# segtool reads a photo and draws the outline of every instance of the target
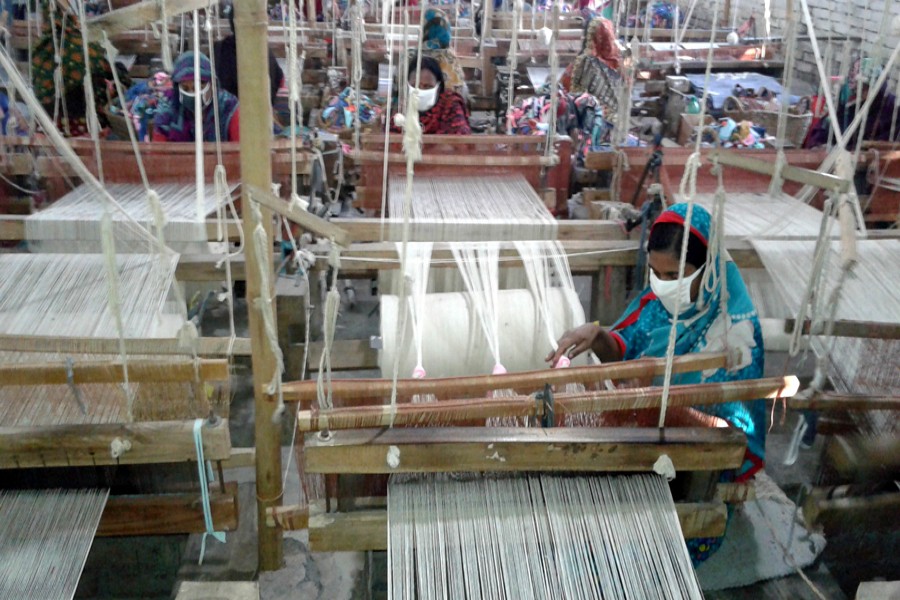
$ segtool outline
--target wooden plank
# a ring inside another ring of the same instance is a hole
[[[253,185],[246,185],[248,198],[288,219],[320,237],[324,237],[343,247],[349,247],[351,239],[347,231],[329,221],[316,216],[307,211],[294,207],[289,203]]]
[[[631,379],[661,375],[665,370],[665,358],[643,358],[634,360],[563,369],[546,369],[508,374],[444,378],[400,379],[395,386],[389,379],[345,379],[331,382],[334,397],[346,401],[383,398],[391,396],[395,387],[398,400],[418,395],[432,395],[438,398],[459,398],[467,396],[480,396],[497,389],[513,389],[527,394],[541,389],[546,385],[560,385],[568,383],[590,384],[608,379],[614,380]],[[723,353],[695,353],[676,357],[673,362],[673,373],[678,373],[724,367],[726,358]],[[310,402],[317,398],[316,382],[312,381],[286,382],[283,386],[283,395],[286,402]],[[333,359],[339,354],[334,350]],[[367,343],[359,339],[359,345]]]
[[[620,223],[613,221],[587,220],[557,221],[555,240],[624,240],[628,237]],[[333,219],[331,222],[345,230],[355,242],[375,242],[391,240],[400,241],[402,234],[402,221],[391,219],[385,220],[383,224],[380,219],[355,218],[351,219]],[[417,221],[415,227],[416,238],[409,241],[432,241],[441,239],[444,228],[441,223],[435,223],[433,231],[429,232],[422,221]],[[490,239],[479,233],[478,229],[491,229],[497,225],[476,223],[471,225],[475,232],[470,235],[475,239]]]
[[[260,600],[259,585],[257,581],[184,581],[179,584],[176,600]]]
[[[25,228],[25,222],[29,215],[17,215],[5,214],[0,216],[0,241],[23,241],[26,239]],[[228,219],[223,224],[223,232],[227,240],[233,242],[240,241],[239,229],[242,224],[232,219]],[[207,220],[206,224],[207,238],[208,241],[218,241],[218,224],[213,220]]]
[[[104,383],[121,383],[125,381],[125,368],[121,362],[78,361],[73,364],[71,371],[71,382],[69,370],[64,361],[53,361],[57,364],[8,364],[0,365],[0,385],[6,386],[83,384]],[[144,360],[129,361],[127,365],[128,382],[159,382],[223,381],[229,379],[229,366],[226,360],[185,360],[164,362]]]
[[[531,166],[539,167],[544,166],[556,166],[560,160],[555,156],[548,157],[541,155],[523,156],[507,155],[501,156],[479,155],[477,162],[473,162],[471,155],[424,153],[421,159],[415,164],[428,165],[461,166],[476,166],[483,167],[487,166],[504,167]],[[353,150],[350,155],[354,160],[363,162],[368,161],[384,161],[384,152],[379,150]],[[405,154],[392,152],[388,154],[388,162],[399,163],[406,161]],[[468,137],[469,142],[472,143],[472,138]]]
[[[232,448],[229,458],[220,463],[223,469],[229,469],[253,467],[255,464],[255,448],[249,447],[251,448]]]
[[[334,340],[332,347],[332,362],[331,367],[332,371],[361,370],[379,369],[378,351],[372,348],[369,340]],[[312,372],[318,372],[321,355],[324,351],[324,342],[311,342],[308,360],[309,364],[308,368]]]
[[[179,281],[206,282],[222,282],[226,280],[224,265],[218,266],[223,257],[215,255],[181,255],[176,270],[176,277]],[[231,258],[232,281],[247,280],[246,263],[246,255]]]
[[[900,324],[896,323],[865,321],[855,321],[837,320],[828,324],[828,335],[838,337],[853,337],[879,339],[900,339]],[[803,335],[826,335],[825,323],[812,323],[807,319],[803,326]],[[796,319],[784,319],[783,330],[787,333],[792,333],[795,327]]]
[[[194,420],[184,421],[142,422],[135,423],[24,427],[0,427],[0,468],[33,468],[63,466],[82,466],[165,463],[195,461],[196,457],[193,435]],[[230,438],[227,419],[219,419],[214,425],[203,424],[203,441],[205,459],[214,461],[227,459],[230,455]],[[113,458],[110,449],[114,440],[131,443],[131,447],[118,458]]]
[[[473,398],[442,400],[431,402],[403,402],[391,407],[386,404],[356,406],[298,411],[296,420],[298,430],[302,432],[376,427],[409,426],[419,427],[470,424],[477,420],[504,417],[519,419],[547,417],[547,410],[532,396],[521,395],[501,398]],[[556,424],[563,422],[565,415],[576,413],[604,413],[659,408],[663,394],[663,387],[650,387],[555,394],[554,400]],[[671,386],[668,402],[669,407],[686,407],[717,404],[778,396],[786,387],[784,378],[763,379]],[[799,385],[798,381],[789,391],[793,393]]]
[[[307,435],[305,450],[306,471],[310,473],[376,473],[516,471],[651,471],[658,458],[665,453],[670,457],[677,471],[722,470],[741,466],[746,446],[744,434],[731,428],[565,428],[538,429],[482,428],[405,428],[382,430],[353,430],[332,432],[326,440],[312,433]]]
[[[183,494],[166,494],[146,496],[110,496],[100,520],[96,536],[103,537],[201,533],[206,531],[203,509],[199,492]],[[235,531],[239,523],[238,486],[236,482],[227,482],[224,491],[215,483],[210,489],[210,506],[214,531]]]
[[[841,489],[825,488],[815,488],[804,503],[803,509],[804,517],[809,524],[822,527],[827,535],[835,534],[854,526],[860,526],[864,529],[878,529],[884,531],[900,531],[900,521],[896,517],[900,508],[900,492],[890,492],[867,496],[847,496],[834,498],[830,496]]]
[[[724,502],[732,504],[742,503],[756,498],[756,487],[752,482],[748,483],[732,483],[721,482],[716,484],[715,498]]]
[[[73,354],[105,354],[118,355],[121,351],[119,338],[62,337],[40,336],[22,336],[0,335],[0,351]],[[124,340],[125,350],[129,355],[185,355],[190,353],[178,339],[146,338]],[[239,338],[211,337],[201,337],[198,344],[198,356],[249,356],[250,352],[249,338]]]
[[[100,42],[103,30],[109,36],[134,29],[147,27],[152,22],[161,21],[163,17],[160,1],[165,2],[165,14],[170,19],[185,12],[207,8],[210,0],[146,0],[87,20],[87,26],[88,38],[92,41]]]
[[[797,182],[840,193],[846,193],[850,185],[850,181],[830,174],[801,168],[786,163],[783,168],[781,174],[783,179]],[[722,164],[737,167],[757,173],[770,175],[774,174],[776,167],[774,163],[766,161],[738,152],[717,151],[709,156],[709,160],[717,160]]]
[[[327,513],[322,510],[320,505],[313,505],[310,509],[309,526],[309,541],[310,549],[315,552],[364,551],[372,550],[379,551],[387,549],[387,510],[383,508],[348,512]],[[727,510],[724,502],[707,502],[705,503],[676,503],[675,507],[685,539],[722,536],[725,532],[727,517]]]
[[[801,410],[834,411],[863,410],[900,410],[900,396],[843,395],[834,393],[821,393],[809,398],[792,398],[789,402],[790,408]]]
[[[288,506],[280,506],[270,507],[266,512],[266,523],[268,527],[276,527],[288,531],[307,529],[309,525],[309,507],[304,505],[292,505]]]
[[[855,600],[896,600],[900,599],[900,581],[874,581],[870,582],[864,582],[860,583],[856,593]]]

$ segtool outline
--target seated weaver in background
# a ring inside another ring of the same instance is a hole
[[[419,80],[418,113],[423,134],[444,134],[467,135],[472,133],[469,121],[469,112],[464,99],[459,93],[445,87],[443,72],[440,65],[434,58],[422,56]],[[410,60],[408,72],[408,85],[411,92],[414,88],[417,59],[413,56]],[[395,118],[394,131],[400,131],[400,125]]]
[[[213,97],[211,81],[213,77],[210,60],[203,53],[199,56],[201,89],[195,91],[194,54],[191,50],[180,55],[174,64],[172,76],[173,87],[165,92],[158,105],[153,124],[152,141],[187,142],[195,142],[195,94],[200,94],[202,111],[203,141],[216,142],[216,129],[215,112],[212,107]],[[238,99],[227,91],[219,89],[215,100],[218,107],[219,137],[222,142],[239,141],[239,112]]]
[[[678,356],[698,352],[719,352],[730,348],[735,358],[728,368],[672,375],[672,384],[692,384],[744,380],[762,377],[764,368],[764,347],[758,315],[736,265],[729,258],[726,265],[727,304],[722,301],[722,278],[718,262],[709,256],[708,245],[712,218],[705,208],[695,204],[692,213],[674,354]],[[675,204],[660,215],[652,227],[647,245],[650,270],[650,284],[629,305],[621,318],[607,331],[596,322],[583,325],[566,333],[560,338],[557,350],[548,355],[547,360],[554,365],[565,354],[571,358],[591,349],[604,362],[665,356],[679,289],[678,273],[685,221],[688,204]],[[744,463],[736,472],[722,474],[726,480],[745,481],[763,467],[765,454],[765,399],[697,407],[702,412],[723,419],[747,435],[748,445]],[[706,559],[721,543],[721,538],[690,540],[689,548],[696,563]]]

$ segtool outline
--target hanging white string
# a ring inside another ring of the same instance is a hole
[[[195,179],[196,192],[195,201],[196,215],[198,220],[204,219],[206,214],[203,209],[203,201],[205,181],[204,172],[204,154],[203,150],[204,136],[203,118],[201,68],[199,27],[198,23],[199,15],[198,9],[192,12],[193,22],[193,46],[194,116]],[[217,99],[213,97],[213,102],[217,104]]]
[[[506,373],[500,354],[498,302],[499,280],[499,242],[484,242],[482,243],[452,243],[450,248],[473,303],[474,308],[494,360],[493,375]]]
[[[777,151],[775,167],[768,191],[771,196],[781,197],[783,182],[782,171],[787,162],[784,148],[790,103],[790,95],[793,82],[797,35],[796,28],[796,15],[792,12],[786,15],[786,25],[785,36],[787,43],[784,53],[785,64],[784,69],[783,91],[780,100],[780,107],[776,129],[776,137]]]
[[[103,183],[104,179],[102,156],[100,148],[100,129],[93,86],[93,77],[91,68],[90,51],[87,33],[84,2],[80,2],[79,7],[79,22],[81,37],[84,69],[83,84],[86,106],[86,119],[88,131],[94,145],[94,151],[99,182]],[[111,68],[115,70],[114,63]]]
[[[386,211],[388,188],[387,183],[391,136],[391,121],[394,75],[393,46],[395,19],[394,20],[393,0],[385,0],[384,6],[386,11],[390,11],[388,26],[389,36],[385,37],[391,41],[386,44],[389,50],[388,55],[388,80],[387,97],[385,113],[385,138],[382,163],[382,179],[381,218],[381,238],[384,239],[384,220],[386,216]],[[405,57],[402,63],[404,70],[407,66]],[[404,38],[406,34],[406,26],[404,26]]]
[[[518,66],[518,40],[521,17],[522,17],[522,6],[523,0],[513,0],[513,10],[512,33],[509,52],[507,62],[508,62],[509,76],[507,90],[507,103],[506,112],[507,134],[512,135],[512,120],[510,117],[514,102],[515,88],[515,82]]]
[[[271,249],[267,232],[262,220],[262,214],[258,204],[252,201],[252,195],[249,195],[251,214],[254,223],[253,236],[254,252],[260,277],[259,286],[259,296],[253,300],[253,306],[259,313],[263,322],[263,328],[270,351],[274,357],[275,365],[274,369],[266,389],[268,395],[277,395],[278,409],[275,414],[280,415],[284,407],[281,385],[281,377],[284,370],[283,355],[278,342],[278,336],[275,325],[275,319],[273,307],[271,275],[268,265],[268,259]]]
[[[167,0],[158,0],[159,9],[161,18],[160,23],[160,33],[161,49],[163,69],[168,73],[172,73],[174,68],[173,63],[171,42],[169,37],[168,24],[168,16],[166,10]]]
[[[677,297],[672,317],[666,355],[666,365],[660,411],[659,424],[660,429],[664,427],[671,381],[677,335],[678,317],[681,311],[681,301],[684,284],[684,271],[686,262],[688,242],[690,235],[690,227],[696,193],[696,180],[700,162],[700,150],[701,136],[697,136],[694,151],[688,159],[680,186],[681,197],[686,199],[688,206],[684,221],[683,236],[679,260]],[[714,47],[719,6],[718,0],[714,6],[703,94],[701,101],[700,123],[705,120]]]

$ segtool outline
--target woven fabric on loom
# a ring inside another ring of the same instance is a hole
[[[413,180],[412,199],[410,211],[410,239],[422,239],[417,230],[426,228],[431,233],[438,224],[444,239],[473,239],[475,231],[484,234],[479,239],[486,241],[537,239],[552,239],[556,237],[556,222],[540,198],[525,178],[521,175],[506,174],[479,178],[420,175]],[[406,181],[406,176],[395,176],[390,179],[388,195],[390,220],[396,222],[402,220]],[[473,225],[484,227],[473,231]],[[473,162],[477,162],[477,157],[472,157]]]
[[[900,242],[893,240],[863,240],[857,242],[859,260],[843,285],[835,316],[837,320],[900,323],[900,290],[893,275],[900,263]],[[875,395],[894,394],[900,387],[900,341],[854,338],[814,338],[811,343],[815,353],[827,357],[829,379],[838,393]],[[765,240],[752,243],[793,316],[797,314],[812,266],[815,241],[781,241]],[[889,411],[864,411],[852,415],[862,430],[872,434],[896,432],[898,428],[895,416]],[[840,260],[840,244],[833,241],[829,258],[831,266],[825,288],[826,299],[837,283]]]
[[[505,599],[521,600],[555,598],[603,599],[608,598],[703,598],[691,563],[669,488],[663,476],[651,475],[575,477],[551,475],[514,477],[462,475],[449,476],[393,477],[388,488],[388,547],[389,597],[393,600],[442,598]]]
[[[823,216],[822,212],[785,194],[777,197],[761,193],[738,193],[728,192],[725,216],[725,236],[733,238],[817,237]],[[693,201],[713,212],[714,194],[697,194]],[[687,200],[676,194],[674,202],[683,202]]]
[[[80,185],[45,209],[28,217],[26,221],[26,237],[32,252],[100,252],[101,219],[104,213],[104,203],[98,194],[86,185]],[[153,187],[159,196],[161,206],[166,218],[165,237],[168,245],[178,251],[184,251],[188,243],[205,242],[207,238],[205,223],[197,217],[196,185],[161,184]],[[106,189],[132,220],[151,231],[155,216],[147,199],[147,192],[141,184],[107,184]],[[134,235],[133,226],[121,212],[111,211],[117,252],[148,252],[148,247],[141,237]],[[205,216],[216,210],[215,187],[207,184],[201,208]]]
[[[0,256],[0,335],[86,338],[117,338],[118,334],[110,299],[105,260],[102,255],[9,254]],[[7,427],[124,422],[128,420],[127,402],[121,386],[110,384],[81,384],[75,389],[65,385],[0,386],[0,424]],[[148,255],[128,254],[115,257],[119,281],[119,299],[126,338],[174,338],[184,321],[172,304],[171,293],[179,255]],[[195,389],[191,384],[165,382],[165,367],[160,367],[160,382],[131,384],[134,395],[132,413],[135,420],[159,420],[205,416],[213,403],[220,415],[227,411],[227,388],[212,390]],[[75,362],[114,360],[108,355],[91,355],[87,347],[83,354],[0,352],[0,364],[58,364],[62,370],[68,358]],[[141,356],[130,356],[128,360],[141,360]]]
[[[0,556],[5,557],[0,563],[0,598],[71,599],[74,595],[108,497],[108,489],[76,491],[55,490],[33,491],[0,491]]]

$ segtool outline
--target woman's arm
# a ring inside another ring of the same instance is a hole
[[[545,360],[554,366],[564,354],[570,359],[576,357],[589,349],[593,351],[602,362],[613,362],[622,360],[623,356],[621,345],[612,334],[595,322],[582,325],[565,333],[558,341],[558,348],[549,354]]]

